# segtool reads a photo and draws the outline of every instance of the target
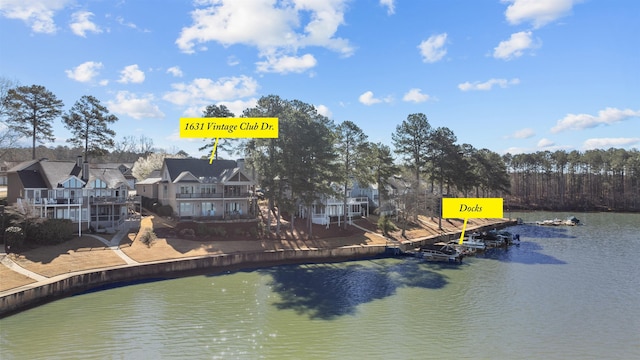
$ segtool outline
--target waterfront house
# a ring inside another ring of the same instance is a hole
[[[136,186],[138,195],[150,197],[156,196],[158,202],[172,207],[174,215],[180,219],[192,219],[196,218],[218,220],[225,220],[243,218],[255,218],[257,211],[257,200],[254,195],[255,183],[245,168],[243,158],[237,161],[231,160],[216,160],[209,164],[209,159],[177,158],[165,158],[160,173],[139,182]]]
[[[343,220],[345,212],[344,199],[340,196],[323,194],[311,205],[310,214],[312,223],[329,226],[331,222],[340,224]],[[353,219],[369,215],[369,198],[365,196],[348,196],[346,209],[347,221],[351,222]],[[309,214],[309,210],[303,204],[299,204],[298,209],[298,214],[303,218],[308,218]],[[335,194],[341,194],[343,190],[335,183],[332,187]],[[352,189],[348,189],[347,194],[353,194]]]
[[[129,196],[130,185],[120,168],[88,163],[79,156],[76,161],[50,161],[45,159],[25,161],[10,169],[7,173],[8,184],[7,191],[7,201],[17,206],[19,210],[44,218],[61,219],[68,219],[78,224],[79,230],[91,228],[95,230],[112,231],[122,228],[127,220],[135,220],[135,206],[139,203],[139,199]]]

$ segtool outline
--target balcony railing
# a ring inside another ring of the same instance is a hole
[[[22,199],[28,203],[34,205],[54,205],[73,204],[77,205],[85,203],[84,202],[82,197],[75,198],[52,198]]]
[[[176,199],[209,199],[216,198],[214,199],[229,198],[247,198],[251,197],[251,193],[247,192],[228,192],[223,194],[221,193],[176,193]]]
[[[99,197],[90,197],[90,203],[93,204],[110,204],[117,203],[115,204],[124,203],[128,200],[127,199],[126,197],[112,197],[103,196]]]
[[[201,198],[221,198],[223,197],[221,193],[177,193],[175,198],[184,198],[188,199]]]

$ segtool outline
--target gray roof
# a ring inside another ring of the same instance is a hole
[[[107,184],[108,188],[114,188],[118,187],[122,185],[126,185],[129,187],[128,183],[124,176],[119,169],[115,168],[94,168],[90,166],[88,183],[90,184],[96,179],[101,179]]]
[[[225,170],[237,168],[237,164],[235,160],[215,160],[210,164],[208,159],[178,158],[166,158],[164,161],[169,174],[170,180],[172,183],[183,172],[187,171],[194,175],[197,179],[202,177],[207,178],[214,177],[218,179]]]
[[[10,170],[10,172],[17,172],[24,188],[57,188],[65,181],[73,176],[82,179],[82,168],[77,166],[75,161],[50,161],[43,159],[41,160],[33,160],[21,163]],[[114,188],[123,184],[128,185],[127,181],[118,168],[106,168],[89,164],[89,178],[87,184],[98,178],[102,179],[110,188]]]

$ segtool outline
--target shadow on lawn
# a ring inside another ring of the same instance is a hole
[[[59,256],[75,252],[86,252],[107,250],[109,246],[94,238],[86,236],[76,237],[59,244],[39,247],[22,251],[16,254],[18,256],[35,263],[49,264]]]
[[[326,264],[303,265],[297,266],[283,266],[259,270],[259,272],[272,276],[271,286],[280,296],[280,300],[274,304],[280,310],[293,310],[302,315],[307,315],[312,319],[330,320],[340,316],[355,314],[358,305],[394,295],[400,287],[418,287],[428,289],[436,289],[443,288],[448,282],[444,276],[429,269],[429,264],[416,261],[403,261],[391,266],[383,260],[373,260],[368,263]]]

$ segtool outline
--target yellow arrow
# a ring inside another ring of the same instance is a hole
[[[212,164],[213,160],[214,160],[217,147],[219,138],[216,138],[215,143],[214,141],[214,146],[212,151],[209,163]]]
[[[466,227],[467,226],[467,222],[468,218],[464,218],[464,221],[462,230],[461,235],[459,240],[459,244],[462,245]]]

